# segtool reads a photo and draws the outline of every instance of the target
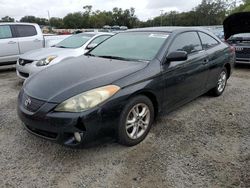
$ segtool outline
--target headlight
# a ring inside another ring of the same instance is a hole
[[[39,66],[44,66],[48,65],[51,61],[55,59],[57,56],[49,56],[46,58],[42,59],[38,61],[36,65]]]
[[[60,104],[56,107],[55,111],[66,112],[80,112],[85,111],[89,109],[94,107],[103,102],[112,96],[121,89],[120,88],[120,87],[113,85],[109,85],[107,86],[106,86],[94,89],[75,96],[67,100]]]

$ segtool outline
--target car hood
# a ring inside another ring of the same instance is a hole
[[[242,33],[250,33],[250,12],[242,12],[240,13],[236,13],[229,16],[224,20],[223,24],[225,36],[225,40],[226,40],[231,36],[235,34]]]
[[[54,47],[49,47],[51,48],[45,48],[34,50],[31,51],[24,54],[20,56],[20,58],[30,60],[40,60],[49,56],[53,55],[58,56],[62,56],[62,55],[74,53],[75,49],[58,48]]]
[[[41,100],[56,103],[60,103],[65,100],[71,97],[86,91],[102,86],[111,84],[116,81],[128,75],[133,73],[146,67],[148,63],[142,62],[135,62],[115,60],[93,57],[84,56],[80,56],[80,57],[69,59],[61,62],[61,63],[43,70],[31,77],[25,82],[24,87],[25,92],[30,96]]]

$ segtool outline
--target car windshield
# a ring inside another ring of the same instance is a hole
[[[91,51],[88,55],[96,56],[106,58],[125,60],[142,61],[149,61],[153,59],[157,54],[159,50],[169,35],[168,33],[146,32],[128,32],[126,33],[120,33],[110,38],[101,44]]]
[[[55,47],[62,48],[78,48],[82,46],[95,35],[93,34],[84,34],[83,33],[79,34],[73,35],[67,38],[60,42],[56,45],[55,46]]]

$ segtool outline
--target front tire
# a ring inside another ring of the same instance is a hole
[[[124,108],[121,114],[120,121],[118,129],[118,142],[123,145],[129,146],[133,146],[136,145],[145,139],[152,125],[154,118],[154,107],[150,99],[145,96],[141,95],[140,95],[131,99],[128,103]]]
[[[217,83],[216,87],[211,90],[211,94],[214,96],[216,96],[216,97],[221,95],[224,91],[227,83],[228,73],[226,68],[223,68],[219,75],[217,82]]]

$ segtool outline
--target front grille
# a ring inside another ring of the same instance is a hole
[[[27,64],[29,64],[33,62],[33,60],[29,60],[21,59],[21,57],[18,61],[19,65],[23,66]]]
[[[58,135],[59,134],[51,132],[38,129],[31,127],[27,125],[25,125],[28,130],[36,134],[37,135],[48,138],[49,139],[56,139]]]
[[[22,77],[27,78],[29,77],[29,74],[28,73],[20,72],[19,70],[19,73]]]
[[[236,58],[250,58],[250,48],[242,47],[238,46],[240,47],[236,47]]]
[[[44,103],[45,105],[45,101],[44,101],[30,97],[24,93],[23,92],[22,102],[22,106],[27,110],[31,112],[36,112]]]

